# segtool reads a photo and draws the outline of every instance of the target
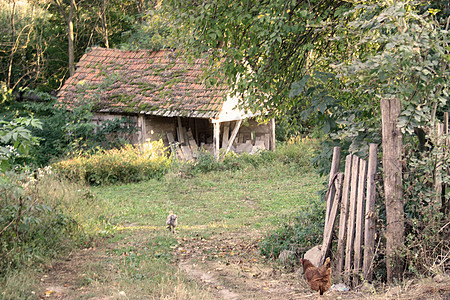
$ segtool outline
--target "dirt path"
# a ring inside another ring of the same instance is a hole
[[[225,233],[214,235],[207,239],[200,237],[184,238],[177,251],[180,267],[190,276],[217,290],[219,295],[224,299],[295,299],[312,293],[301,284],[301,280],[293,273],[283,272],[266,263],[258,252],[257,245],[260,235],[257,231],[247,232],[238,231],[238,232]]]
[[[232,232],[213,232],[206,238],[199,235],[193,235],[177,236],[178,244],[172,248],[176,263],[183,272],[216,299],[234,300],[239,299],[317,299],[317,293],[312,291],[302,277],[265,261],[258,251],[257,244],[262,235],[257,231],[241,230]],[[40,278],[45,292],[40,294],[40,299],[134,299],[115,281],[119,271],[117,265],[121,263],[121,259],[115,259],[109,254],[125,247],[144,247],[148,236],[148,231],[130,234],[126,239],[119,242],[106,242],[95,247],[74,252],[66,259],[48,267],[48,272]],[[405,285],[386,289],[381,293],[375,291],[372,287],[362,288],[358,290],[344,293],[335,291],[326,293],[321,299],[442,299],[446,300],[450,299],[450,277],[445,276],[438,280],[432,280],[424,284],[411,282]],[[153,297],[140,296],[139,299],[148,299]]]

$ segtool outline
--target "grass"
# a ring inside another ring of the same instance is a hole
[[[184,178],[170,174],[161,180],[155,180],[134,184],[92,188],[96,196],[96,201],[108,203],[106,215],[111,216],[111,222],[115,225],[125,226],[130,223],[143,226],[161,226],[170,209],[179,215],[179,227],[184,228],[193,228],[218,223],[228,227],[250,226],[259,227],[276,224],[281,216],[288,215],[308,204],[310,200],[318,197],[317,192],[321,186],[322,180],[314,173],[304,174],[299,169],[287,168],[280,164],[236,171],[203,173],[191,178]]]
[[[270,163],[252,164],[241,164],[242,168],[223,171],[185,173],[175,170],[158,179],[126,184],[93,187],[50,179],[45,188],[40,188],[38,192],[46,195],[50,204],[74,219],[83,231],[82,246],[85,250],[76,252],[71,260],[63,263],[78,276],[73,277],[70,272],[64,272],[52,278],[51,271],[45,281],[61,287],[72,299],[87,299],[101,295],[105,297],[137,299],[216,299],[215,294],[187,276],[177,265],[177,254],[185,239],[208,239],[221,232],[228,233],[241,230],[263,232],[278,225],[286,216],[291,217],[313,200],[318,198],[317,192],[322,188],[323,178],[313,173],[310,167],[291,159],[289,150],[283,159],[273,159]],[[0,299],[19,299],[45,297],[45,290],[40,290],[35,286],[40,281],[37,275],[25,275],[30,270],[22,270],[5,282],[0,282],[0,289],[5,288]],[[169,233],[165,226],[165,220],[170,209],[179,216],[176,237]],[[91,237],[102,237],[93,242]],[[53,263],[48,262],[50,271]],[[47,269],[44,264],[40,269]],[[70,284],[70,289],[63,287]]]
[[[102,263],[95,261],[87,265],[82,283],[97,291],[105,286],[115,286],[117,291],[101,291],[114,297],[120,290],[131,299],[215,299],[213,295],[181,272],[176,265],[176,258],[173,254],[185,237],[200,236],[206,239],[212,234],[219,232],[228,232],[245,228],[264,231],[278,224],[281,219],[294,214],[317,196],[323,180],[313,173],[304,173],[300,168],[290,167],[277,163],[267,166],[230,172],[212,172],[191,177],[186,177],[169,174],[162,179],[116,186],[94,187],[92,191],[96,203],[105,209],[100,216],[108,216],[108,224],[113,227],[114,234],[106,241],[110,250],[106,250]],[[170,209],[179,215],[178,235],[170,235],[165,227],[165,219]]]

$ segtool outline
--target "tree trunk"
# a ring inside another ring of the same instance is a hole
[[[68,14],[66,15],[64,6],[62,0],[54,0],[57,5],[63,17],[66,21],[67,25],[68,41],[68,52],[69,73],[71,77],[74,73],[75,71],[74,58],[74,35],[73,16],[76,6],[75,0],[70,0],[70,5]]]
[[[74,73],[75,71],[74,60],[74,38],[73,19],[73,15],[75,8],[75,0],[71,0],[70,2],[70,6],[69,13],[67,20],[68,28],[68,41],[69,61],[69,73],[71,77]]]
[[[11,51],[8,63],[8,69],[6,86],[9,88],[11,87],[12,70],[13,60],[16,49],[15,50],[16,45],[15,36],[15,22],[14,18],[15,12],[16,3],[17,2],[13,1],[11,11],[11,17],[10,15],[11,21]]]
[[[398,117],[401,111],[401,103],[399,99],[381,99],[382,128],[383,164],[383,171],[384,187],[386,206],[386,251],[387,279],[390,284],[395,279],[400,279],[403,270],[402,253],[404,245],[404,212],[402,194],[402,136],[400,130],[397,126],[398,121]]]
[[[107,26],[106,13],[107,0],[102,0],[102,4],[101,17],[103,34],[105,42],[105,47],[108,48],[109,48],[108,28]]]

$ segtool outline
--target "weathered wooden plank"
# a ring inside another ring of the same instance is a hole
[[[373,275],[372,263],[374,256],[375,239],[376,227],[376,213],[375,209],[376,189],[376,180],[375,180],[377,169],[377,144],[371,143],[369,147],[368,169],[367,180],[366,208],[365,215],[365,224],[364,245],[363,268],[363,275],[365,280],[372,281]]]
[[[265,149],[266,149],[270,150],[271,149],[270,146],[270,134],[264,134],[264,136],[262,138],[263,142],[264,140]]]
[[[353,269],[354,271],[353,286],[357,286],[359,283],[359,277],[361,272],[362,262],[362,251],[363,233],[364,217],[365,191],[365,187],[367,179],[367,162],[360,158],[359,165],[358,192],[357,195],[356,220],[355,227],[354,252],[354,265]]]
[[[242,120],[238,120],[235,125],[232,131],[230,139],[226,149],[226,152],[224,153],[228,153],[229,152],[234,141],[236,137],[242,123]]]
[[[338,172],[339,171],[340,157],[340,152],[341,148],[339,147],[334,147],[333,152],[332,164],[331,166],[329,178],[328,191],[331,187],[335,176]],[[329,192],[328,194],[328,198],[326,199],[327,203],[325,221],[325,227],[327,227],[329,216],[333,203],[333,196],[332,198]]]
[[[166,135],[168,139],[170,148],[173,155],[176,155],[176,145],[174,140],[173,133],[171,132],[167,132]]]
[[[183,144],[185,143],[184,137],[183,135],[181,119],[180,117],[177,117],[178,126],[177,129],[178,141]]]
[[[350,283],[350,276],[352,272],[352,256],[353,252],[355,223],[356,210],[357,192],[357,187],[359,168],[359,158],[356,156],[352,156],[352,169],[350,197],[348,218],[347,221],[347,235],[345,257],[345,280],[348,286]]]
[[[400,129],[397,125],[399,116],[401,111],[401,101],[396,98],[391,99],[381,99],[380,103],[382,120],[382,136],[383,158],[383,172],[384,192],[386,207],[386,252],[387,282],[392,283],[394,279],[400,279],[403,271],[403,260],[401,256],[402,250],[404,246],[404,220],[402,170],[402,135]]]
[[[324,229],[324,236],[322,245],[321,250],[321,255],[320,264],[323,264],[325,260],[327,252],[329,251],[331,245],[334,226],[335,220],[337,216],[337,213],[342,193],[342,185],[344,174],[342,173],[338,173],[333,183],[333,187],[332,191],[334,191],[332,208],[330,212],[329,219],[328,223]]]
[[[180,145],[184,158],[189,161],[193,159],[193,155],[191,151],[189,146],[185,145]]]
[[[336,270],[337,274],[341,274],[344,269],[344,249],[347,225],[348,208],[349,204],[350,189],[350,185],[352,162],[352,155],[347,155],[346,159],[345,168],[342,197],[341,200],[341,206],[339,226],[337,254]]]

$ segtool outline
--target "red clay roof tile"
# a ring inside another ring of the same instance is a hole
[[[145,111],[150,114],[157,111],[162,114],[161,110],[177,112],[174,115],[195,115],[216,116],[220,111],[228,89],[223,85],[207,87],[201,80],[207,65],[205,60],[195,59],[191,64],[179,57],[173,52],[168,50],[152,52],[143,50],[139,51],[126,51],[114,49],[93,48],[90,52],[84,54],[77,66],[76,73],[66,81],[58,95],[60,101],[75,106],[80,99],[92,99],[96,108],[101,111],[107,111],[113,108],[129,112],[138,112]]]

